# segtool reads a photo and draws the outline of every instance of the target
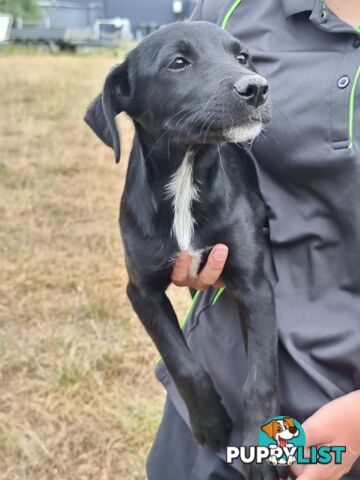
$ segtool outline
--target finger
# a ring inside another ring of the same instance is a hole
[[[217,244],[212,250],[204,267],[198,276],[196,283],[197,287],[196,288],[200,290],[204,290],[218,281],[224,267],[228,254],[228,247],[223,244]]]
[[[171,280],[175,285],[180,286],[186,286],[190,284],[189,277],[189,272],[191,261],[191,256],[186,252],[181,252],[176,258],[174,264],[171,276]]]
[[[189,287],[194,289],[199,290],[199,282],[197,277],[196,279],[190,280],[190,284]],[[225,286],[224,282],[220,280],[218,280],[212,284],[211,287],[217,288],[221,288]]]
[[[301,465],[294,463],[291,468],[291,473],[296,476],[294,477],[296,478],[303,472],[305,465]]]
[[[306,438],[306,446],[315,445],[327,445],[331,440],[331,436],[327,432],[327,425],[322,415],[315,414],[307,419],[302,425],[305,432]]]

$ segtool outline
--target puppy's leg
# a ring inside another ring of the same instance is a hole
[[[139,288],[132,283],[128,283],[127,293],[135,311],[157,347],[187,407],[194,436],[200,444],[205,444],[216,451],[226,446],[231,428],[231,422],[210,377],[201,365],[196,362],[187,345],[171,304],[165,293],[147,288]]]
[[[279,415],[278,396],[278,374],[277,355],[278,337],[272,288],[268,280],[263,276],[258,282],[250,286],[244,286],[241,291],[236,290],[238,302],[243,305],[245,314],[245,323],[247,335],[247,345],[248,373],[244,388],[245,411],[253,413],[245,421],[245,425],[249,425],[249,440],[257,440],[259,428],[272,416]],[[251,434],[250,421],[257,427]]]
[[[247,336],[247,343],[248,373],[243,392],[244,398],[244,445],[258,445],[258,436],[261,425],[274,416],[279,415],[278,396],[278,389],[277,342],[278,338],[276,325],[275,310],[272,287],[261,271],[254,275],[246,275],[241,277],[247,281],[241,283],[241,287],[233,290],[241,309],[246,314],[244,319]],[[246,468],[246,480],[271,480],[277,477],[276,471],[266,463],[259,465],[253,465]]]

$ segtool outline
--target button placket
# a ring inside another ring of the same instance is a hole
[[[360,63],[357,64],[355,71],[354,76],[352,80],[349,104],[349,142],[349,148],[353,148],[356,139],[359,139],[360,123],[360,114],[358,106],[360,99]]]
[[[336,73],[331,82],[330,113],[330,135],[334,150],[335,149],[348,149],[350,141],[349,134],[349,106],[352,82],[355,76],[353,60],[354,51],[352,49],[349,53],[339,56],[339,62],[336,68]]]
[[[360,36],[356,37],[353,41],[353,47],[356,49],[360,47]]]

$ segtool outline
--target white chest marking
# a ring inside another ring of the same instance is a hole
[[[192,260],[190,265],[189,274],[189,275],[191,279],[195,279],[197,276],[199,267],[201,262],[203,250],[191,250]]]
[[[193,181],[193,159],[194,155],[192,151],[188,151],[185,156],[180,166],[172,177],[170,181],[165,187],[168,198],[171,198],[174,211],[174,219],[172,229],[175,235],[179,248],[183,251],[191,251],[191,243],[194,231],[195,220],[192,214],[192,202],[199,200],[198,190]]]
[[[259,123],[249,127],[234,127],[227,130],[224,133],[225,138],[230,142],[236,143],[240,143],[255,139],[261,132],[263,126]]]

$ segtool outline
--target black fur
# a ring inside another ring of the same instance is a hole
[[[244,445],[257,445],[258,430],[265,421],[278,414],[277,383],[277,333],[272,289],[263,272],[265,208],[259,192],[254,165],[244,149],[228,142],[225,133],[228,128],[258,126],[270,120],[270,109],[266,83],[246,61],[247,55],[237,40],[214,25],[202,22],[169,25],[146,38],[128,55],[125,62],[114,69],[106,80],[103,92],[90,106],[85,119],[98,136],[115,151],[116,162],[120,157],[120,142],[114,117],[123,110],[133,119],[136,132],[121,203],[120,222],[129,277],[127,292],[134,309],[155,343],[188,409],[194,435],[198,442],[216,450],[226,447],[231,429],[231,421],[207,372],[196,362],[187,346],[174,311],[165,293],[170,281],[172,262],[179,250],[172,228],[174,218],[172,202],[165,194],[167,184],[180,165],[189,149],[193,152],[193,179],[199,191],[200,200],[192,203],[192,215],[196,221],[192,245],[196,249],[206,249],[220,242],[229,245],[229,255],[222,277],[239,304],[246,333],[249,370],[244,390],[244,415]],[[274,479],[277,475],[268,464],[246,468],[246,479]]]

